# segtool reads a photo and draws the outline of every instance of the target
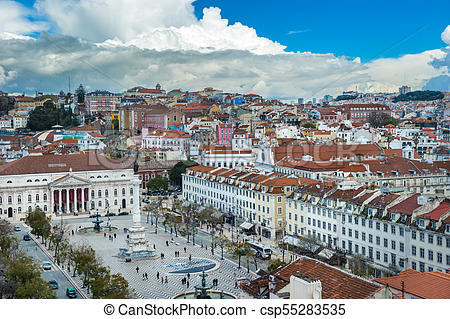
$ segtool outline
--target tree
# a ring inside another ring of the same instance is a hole
[[[94,299],[120,299],[131,298],[132,295],[129,289],[129,285],[125,278],[120,274],[111,274],[109,267],[100,266],[97,269],[93,279],[91,283],[91,289],[92,295]]]
[[[305,128],[310,129],[314,129],[316,128],[315,124],[314,124],[310,122],[307,122],[303,124],[302,127]]]
[[[231,241],[225,236],[221,234],[222,235],[216,235],[213,239],[213,244],[219,246],[221,249],[221,260],[225,259],[224,258],[223,256],[224,252],[224,248],[225,250],[228,246],[232,245]]]
[[[229,243],[227,247],[228,251],[232,254],[233,258],[238,258],[238,267],[240,270],[241,266],[241,257],[246,255],[247,251],[248,251],[246,248],[246,244],[242,242],[243,243]]]
[[[278,258],[271,260],[267,268],[268,272],[271,272],[281,267],[286,265],[286,262],[285,262]]]
[[[33,263],[31,257],[27,256],[23,253],[20,253],[12,259],[9,262],[7,266],[6,277],[11,280],[18,286],[14,296],[16,298],[28,298],[26,299],[36,298],[41,299],[56,298],[55,294],[46,281],[41,278],[41,272],[39,267]]]
[[[406,101],[429,101],[433,100],[442,99],[444,98],[444,94],[442,92],[425,90],[426,91],[414,91],[399,95],[393,99],[393,102]]]
[[[167,190],[169,181],[168,178],[162,176],[158,174],[155,178],[151,179],[146,185],[149,190]]]
[[[77,96],[77,103],[82,104],[84,104],[85,100],[85,90],[82,84],[81,83],[77,89],[76,89],[75,93]]]
[[[193,161],[180,161],[173,167],[169,176],[170,180],[175,184],[181,186],[182,182],[182,174],[186,173],[186,168],[199,165],[197,163]]]
[[[38,207],[35,210],[28,213],[26,219],[26,223],[32,228],[31,233],[36,235],[39,239],[40,236],[42,239],[42,243],[50,236],[51,230],[51,220],[50,216],[47,216],[43,210]]]
[[[369,124],[374,128],[383,127],[389,124],[393,124],[395,126],[397,125],[397,121],[393,118],[387,114],[382,112],[373,112],[369,114],[368,120]]]
[[[56,108],[53,101],[49,100],[44,102],[43,106],[37,106],[34,110],[30,112],[29,118],[27,124],[27,128],[36,131],[41,131],[51,129],[51,127],[57,124],[67,127],[75,126],[79,124],[77,120],[71,110],[66,111],[60,108]]]

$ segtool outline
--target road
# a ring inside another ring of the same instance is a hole
[[[33,240],[27,241],[23,241],[23,236],[28,233],[28,228],[22,223],[14,223],[13,226],[19,225],[21,227],[21,231],[16,231],[15,234],[19,241],[19,247],[29,255],[33,258],[37,265],[41,265],[45,262],[51,261],[47,256],[38,246]],[[52,263],[52,270],[43,270],[42,274],[42,278],[47,281],[52,280],[56,280],[59,286],[59,288],[55,290],[58,299],[66,299],[68,298],[65,293],[67,288],[72,286],[71,284],[60,270]]]

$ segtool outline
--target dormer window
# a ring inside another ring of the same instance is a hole
[[[409,171],[412,175],[416,175],[416,171],[414,170],[409,170]]]
[[[399,174],[398,171],[392,171],[392,174],[396,176],[400,175]]]
[[[424,226],[425,223],[423,219],[418,219],[417,221],[417,225],[421,227],[425,227]]]

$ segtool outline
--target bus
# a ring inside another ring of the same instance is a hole
[[[272,251],[270,248],[259,243],[251,242],[247,242],[247,243],[251,249],[255,251],[255,255],[260,258],[263,259],[270,259],[271,257]]]

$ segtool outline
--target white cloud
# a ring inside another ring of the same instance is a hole
[[[202,19],[197,20],[193,12],[192,0],[155,0],[151,1],[131,0],[38,0],[35,7],[56,26],[63,35],[50,35],[43,33],[39,39],[28,41],[24,34],[42,29],[42,24],[31,23],[25,18],[29,12],[20,5],[12,6],[13,1],[0,1],[0,5],[8,2],[18,14],[10,14],[17,22],[16,27],[2,28],[0,23],[0,83],[11,90],[19,87],[29,91],[49,91],[58,92],[70,73],[73,80],[93,89],[106,89],[118,91],[137,85],[151,86],[160,81],[166,88],[195,89],[212,86],[232,92],[253,92],[269,97],[293,98],[340,94],[344,90],[358,86],[359,91],[397,91],[399,86],[406,84],[418,89],[429,83],[429,79],[448,75],[448,49],[432,50],[390,59],[379,59],[369,62],[361,62],[360,58],[337,57],[332,54],[294,53],[285,51],[286,47],[269,39],[258,36],[256,30],[239,23],[229,25],[228,20],[222,18],[219,8],[204,9]],[[448,26],[442,34],[442,40],[448,41],[450,30]]]
[[[27,34],[35,32],[39,32],[47,29],[47,24],[39,21],[32,22],[27,18],[34,13],[16,1],[2,0],[0,3],[0,39],[9,39],[20,38],[20,34],[21,35]]]
[[[220,8],[207,8],[203,10],[203,19],[197,20],[194,14],[193,0],[153,0],[151,4],[138,0],[38,0],[35,6],[41,14],[47,15],[49,19],[55,23],[63,34],[78,37],[92,41],[104,46],[128,46],[133,45],[141,49],[170,50],[195,50],[201,52],[208,52],[233,49],[238,50],[247,50],[256,54],[274,54],[283,53],[286,46],[258,36],[255,29],[245,26],[240,23],[229,25],[228,20],[221,18]]]
[[[450,45],[450,25],[448,25],[444,31],[443,31],[441,35],[441,39],[447,44]]]

